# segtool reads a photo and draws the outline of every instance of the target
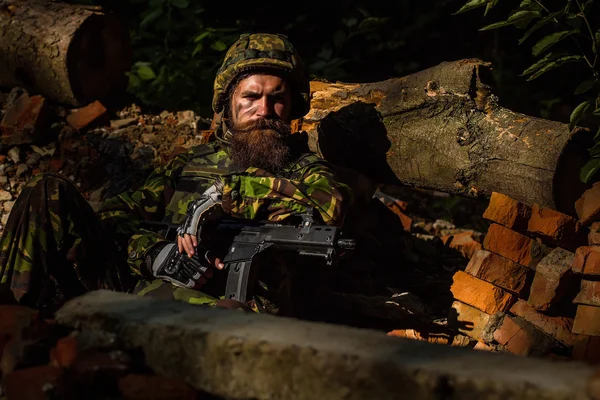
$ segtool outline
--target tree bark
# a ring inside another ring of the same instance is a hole
[[[590,186],[579,182],[579,170],[586,161],[592,138],[588,130],[578,128],[571,134],[566,124],[527,116],[501,107],[489,84],[491,64],[477,59],[464,59],[439,65],[404,77],[369,83],[335,83],[311,81],[312,102],[310,112],[298,123],[300,128],[308,132],[310,147],[334,164],[364,173],[378,183],[401,184],[473,197],[488,197],[494,190],[529,204],[536,203],[575,216],[574,201]]]
[[[125,73],[131,67],[131,49],[129,35],[121,19],[115,16],[102,13],[89,7],[38,0],[13,0],[8,4],[0,5],[0,86],[11,87],[20,86],[61,103],[76,106],[83,105],[95,100],[109,102],[126,88],[127,80]]]

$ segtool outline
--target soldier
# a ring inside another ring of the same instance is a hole
[[[181,300],[197,304],[230,305],[218,300],[224,288],[212,277],[223,273],[218,251],[201,246],[190,228],[190,221],[196,221],[198,206],[210,201],[212,219],[221,215],[251,220],[290,221],[311,207],[324,224],[341,225],[352,197],[349,187],[337,181],[329,164],[308,150],[306,133],[291,133],[291,120],[304,116],[309,111],[309,81],[298,54],[285,36],[276,34],[243,34],[229,49],[216,76],[212,106],[220,121],[215,141],[195,147],[152,172],[140,188],[106,200],[96,214],[71,183],[58,175],[42,174],[33,177],[23,189],[12,210],[0,243],[0,291],[4,298],[21,304],[52,312],[70,298],[100,288]],[[180,227],[176,235],[155,228],[161,224]]]

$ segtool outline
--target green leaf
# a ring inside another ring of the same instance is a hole
[[[196,55],[202,51],[204,46],[203,45],[200,41],[196,46],[193,52],[192,53],[192,57],[196,56]]]
[[[519,22],[525,21],[529,21],[540,16],[540,13],[536,11],[518,11],[513,14],[505,21],[494,23],[479,29],[481,31],[489,30],[510,25],[513,25]]]
[[[579,61],[583,58],[579,55],[572,55],[570,56],[566,56],[555,59],[545,65],[529,76],[527,81],[531,81],[537,78],[543,74],[560,66],[569,63]]]
[[[488,12],[497,4],[499,0],[489,0],[486,6],[486,8],[484,12],[484,16],[487,16]]]
[[[537,56],[551,47],[557,43],[568,37],[579,30],[570,30],[568,31],[564,31],[556,32],[546,36],[540,40],[533,46],[532,51],[533,56]]]
[[[519,44],[521,44],[533,33],[556,18],[562,14],[564,14],[564,11],[558,11],[550,14],[541,19],[534,24],[519,40]]]
[[[156,78],[156,76],[154,72],[150,66],[148,65],[142,64],[138,66],[137,71],[138,76],[143,80],[151,80]]]
[[[146,15],[140,23],[140,27],[144,27],[150,24],[156,20],[156,19],[162,15],[162,7],[154,8],[151,12]]]
[[[503,21],[494,23],[483,27],[478,30],[480,31],[485,31],[494,29],[502,27],[507,26],[513,25],[514,23],[507,20],[508,21]]]
[[[584,101],[576,107],[573,111],[570,116],[569,131],[572,131],[580,119],[583,115],[588,109],[591,105],[589,101]]]
[[[206,31],[196,36],[193,41],[196,43],[200,42],[201,41],[205,38],[210,36],[211,34],[211,32]]]
[[[580,169],[580,179],[583,183],[587,183],[591,181],[591,180],[600,168],[600,158],[592,158]]]
[[[346,35],[343,30],[340,29],[335,32],[333,39],[334,47],[338,50],[342,48],[346,41]]]
[[[218,41],[213,42],[210,47],[214,50],[220,52],[221,52],[227,49],[227,45],[222,41],[220,40],[216,40]]]
[[[178,8],[183,9],[187,8],[189,5],[189,0],[169,0],[169,3]]]
[[[541,59],[529,67],[525,70],[523,72],[520,76],[524,76],[532,73],[539,69],[544,65],[550,61],[551,61],[552,57],[552,53],[548,53]]]
[[[519,9],[524,10],[529,10],[538,11],[542,8],[536,1],[532,0],[524,0],[519,4]]]
[[[588,149],[589,154],[593,157],[597,157],[600,156],[600,143],[595,143],[592,147]],[[597,136],[596,134],[595,138]]]
[[[596,84],[597,80],[586,80],[588,81],[584,81],[580,84],[579,84],[574,93],[574,95],[577,95],[582,94],[588,91],[589,90]]]
[[[451,15],[455,15],[463,13],[474,9],[485,5],[488,3],[488,0],[470,0],[457,11]]]

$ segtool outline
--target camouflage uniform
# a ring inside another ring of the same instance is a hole
[[[177,287],[149,276],[145,257],[154,246],[173,241],[174,237],[167,237],[164,228],[177,226],[186,216],[189,202],[196,200],[219,176],[224,182],[222,207],[225,213],[237,218],[257,220],[281,221],[312,207],[326,224],[341,225],[352,193],[347,186],[336,181],[329,164],[308,150],[305,133],[293,133],[292,160],[282,173],[275,176],[257,168],[234,170],[228,154],[227,137],[230,133],[226,130],[215,142],[195,147],[152,172],[140,189],[109,198],[96,214],[73,185],[56,175],[37,175],[26,185],[14,206],[0,241],[0,289],[11,294],[20,303],[40,307],[51,302],[58,304],[63,300],[86,291],[101,288],[134,292],[138,294],[172,298],[198,304],[213,304],[222,293],[223,276],[213,277],[201,292]],[[229,51],[215,82],[214,110],[221,113],[225,93],[234,76],[254,65],[276,64],[275,68],[287,68],[296,74],[298,60],[286,39],[278,35],[256,35],[243,35]],[[295,84],[299,97],[292,109],[295,117],[304,115],[308,109],[308,79],[302,78],[301,84]],[[271,49],[267,54],[256,49],[269,40]],[[253,55],[247,63],[242,62]]]

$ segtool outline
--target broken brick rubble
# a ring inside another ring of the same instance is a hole
[[[522,266],[506,258],[486,250],[478,250],[472,257],[464,271],[476,277],[491,283],[515,294],[520,297],[525,297],[529,294],[529,290],[534,273],[529,269]]]
[[[0,131],[2,134],[2,143],[6,145],[15,145],[31,143],[40,139],[44,132],[44,129],[48,121],[48,107],[46,101],[43,97],[38,95],[30,96],[25,92],[7,109],[0,123]]]
[[[504,346],[506,350],[514,354],[524,356],[540,356],[548,354],[557,347],[557,343],[534,326],[521,317],[511,317],[506,315],[497,329],[494,334],[494,339],[499,343]]]
[[[548,242],[549,244],[559,246],[573,251],[579,246],[587,244],[587,238],[583,232],[579,223],[576,219],[570,216],[549,208],[534,204],[532,208],[531,218],[529,220],[527,228],[528,232]]]
[[[493,192],[490,197],[489,204],[483,215],[483,218],[501,225],[507,228],[520,232],[526,231],[528,221],[531,215],[531,207],[504,194],[496,192]]]
[[[575,203],[575,209],[579,218],[579,222],[583,225],[586,226],[598,220],[600,216],[600,182],[596,182],[587,190],[583,194]]]
[[[533,305],[536,309],[543,311],[549,310],[553,306],[559,303],[572,284],[574,276],[571,269],[574,258],[574,253],[558,247],[554,249],[538,263],[533,281],[531,287],[528,302]]]
[[[552,250],[543,244],[533,239],[498,224],[492,224],[489,228],[484,240],[483,247],[487,250],[505,257],[517,263],[532,269],[534,269],[538,262]]]
[[[569,347],[573,346],[577,339],[577,335],[573,334],[571,331],[573,323],[573,318],[558,316],[549,316],[538,311],[530,304],[523,300],[519,300],[510,308],[509,312],[514,315],[523,318],[543,332]]]
[[[80,131],[91,126],[106,125],[110,125],[110,120],[107,109],[99,101],[95,101],[75,111],[66,118],[66,121],[71,128],[77,131]]]
[[[581,304],[577,306],[577,311],[575,317],[572,331],[578,334],[582,334],[594,336],[600,336],[600,307]]]
[[[517,300],[515,296],[499,287],[480,279],[474,277],[462,271],[458,271],[453,276],[453,283],[450,289],[455,299],[472,306],[488,314],[493,314],[501,311],[505,311]]]
[[[586,276],[600,276],[600,247],[592,246],[580,246],[576,251],[572,266],[572,271],[576,274],[580,274]]]
[[[600,307],[600,281],[582,280],[579,292],[573,301],[574,303],[579,304],[589,305],[596,306]]]

